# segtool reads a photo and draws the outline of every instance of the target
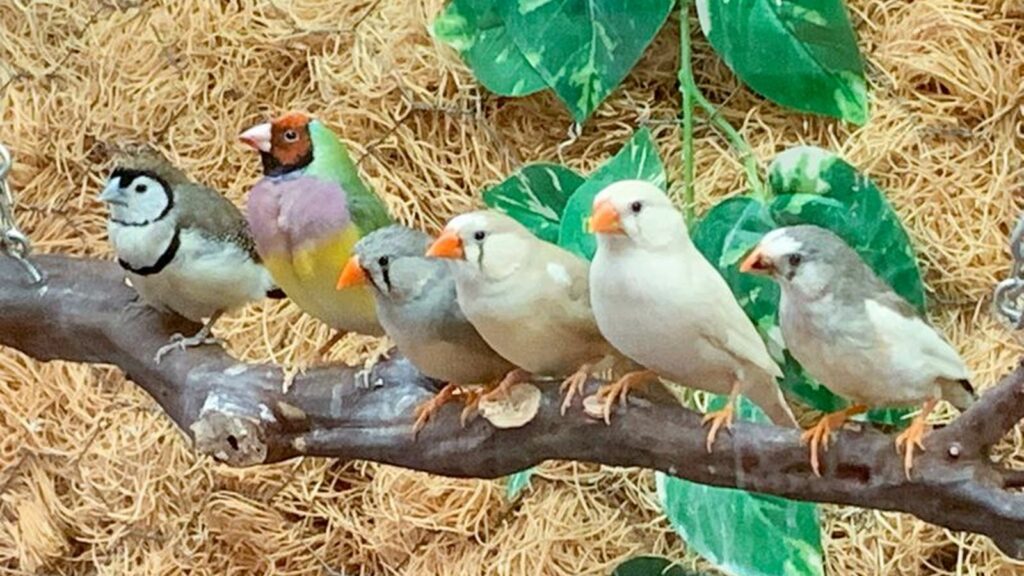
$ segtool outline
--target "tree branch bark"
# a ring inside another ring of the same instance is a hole
[[[562,417],[557,386],[544,385],[540,411],[530,423],[518,429],[498,430],[481,418],[461,429],[456,406],[443,409],[415,440],[411,432],[414,408],[434,394],[435,384],[419,375],[407,361],[398,357],[375,366],[368,389],[355,385],[355,368],[344,366],[317,368],[297,377],[287,393],[282,393],[283,372],[274,366],[240,363],[215,346],[168,355],[159,366],[152,358],[172,333],[198,329],[184,319],[162,315],[135,302],[135,293],[124,284],[122,272],[114,263],[43,255],[35,260],[48,277],[44,285],[32,286],[17,262],[0,257],[0,343],[37,359],[115,364],[151,395],[181,428],[191,435],[199,451],[231,465],[247,466],[305,456],[364,459],[448,476],[494,478],[552,459],[652,468],[698,483],[737,488],[795,499],[905,512],[947,528],[988,535],[1009,556],[1024,558],[1024,495],[1006,490],[1020,485],[1024,474],[997,466],[987,457],[987,449],[1024,417],[1024,367],[1017,368],[952,424],[931,434],[925,441],[927,451],[916,458],[913,479],[906,478],[891,437],[872,430],[839,432],[836,444],[824,455],[823,478],[814,477],[796,431],[740,421],[717,441],[713,453],[706,453],[700,414],[680,406],[655,404],[638,398],[615,414],[610,426],[586,416],[578,406]],[[599,383],[592,380],[587,387],[592,394]]]

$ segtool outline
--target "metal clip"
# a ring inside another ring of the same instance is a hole
[[[1024,329],[1024,216],[1022,216],[1013,230],[1010,240],[1010,246],[1013,263],[1012,273],[1011,277],[999,283],[994,291],[993,312],[1002,317],[1015,329]]]
[[[31,249],[31,244],[27,236],[19,230],[13,215],[14,200],[7,182],[7,178],[13,163],[11,156],[7,148],[0,144],[0,247],[6,255],[13,258],[19,262],[31,278],[33,284],[43,281],[43,276],[36,266],[29,260]]]

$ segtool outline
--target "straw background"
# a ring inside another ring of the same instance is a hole
[[[670,171],[673,194],[679,194],[678,18],[674,15],[626,81],[569,144],[570,117],[550,93],[508,100],[484,92],[452,51],[435,43],[426,31],[442,0],[255,1],[0,0],[0,139],[17,157],[12,179],[21,224],[40,251],[109,257],[103,208],[95,199],[115,154],[136,143],[151,143],[188,171],[243,205],[245,190],[258,178],[258,161],[235,140],[240,130],[290,108],[309,111],[340,131],[361,160],[361,169],[402,221],[434,231],[452,215],[480,205],[479,191],[528,161],[558,161],[585,172],[602,163],[641,125],[651,126]],[[0,574],[264,574],[547,575],[608,574],[619,561],[639,553],[665,554],[687,565],[706,566],[677,538],[657,509],[651,473],[563,463],[545,464],[519,504],[509,507],[499,481],[450,480],[373,464],[308,459],[237,471],[198,457],[152,401],[111,367],[36,362],[8,349],[0,352]],[[982,391],[1013,365],[1024,349],[988,312],[991,289],[1010,267],[1005,238],[1024,203],[1024,4],[1018,0],[849,0],[872,84],[870,123],[860,128],[784,110],[745,90],[700,37],[695,41],[697,82],[748,139],[763,164],[789,146],[806,142],[836,150],[886,190],[916,244],[931,294],[932,318],[958,346]],[[1016,574],[1024,570],[980,537],[952,533],[903,515],[825,505],[823,535],[830,574]],[[327,337],[328,330],[287,303],[263,303],[223,319],[218,330],[241,357],[300,366]],[[720,137],[702,121],[697,124],[697,191],[702,210],[743,187],[742,170]],[[334,349],[334,359],[356,362],[380,344],[369,338],[349,337]],[[1024,461],[1024,440],[1019,432],[1004,441],[998,455]]]

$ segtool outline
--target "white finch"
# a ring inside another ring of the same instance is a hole
[[[588,291],[588,262],[559,247],[536,238],[523,226],[511,218],[493,211],[479,211],[460,215],[450,221],[426,255],[452,259],[459,305],[487,343],[518,368],[509,373],[492,395],[506,390],[509,385],[529,379],[531,375],[564,378],[563,389],[568,390],[562,412],[585,381],[594,365],[614,352],[598,331],[590,306]]]
[[[162,311],[170,311],[196,322],[209,318],[198,333],[187,338],[177,333],[171,343],[157,351],[155,360],[158,364],[166,352],[218,341],[211,337],[212,326],[224,312],[267,297],[283,298],[256,251],[246,220],[232,203],[214,190],[193,182],[181,171],[155,153],[142,152],[123,160],[112,172],[99,199],[109,206],[108,235],[121,264],[135,289],[146,303]]]
[[[924,408],[908,429],[895,438],[897,449],[904,448],[905,469],[909,478],[915,445],[923,450],[921,441],[927,431],[926,419],[938,400],[943,398],[962,410],[969,406],[975,398],[966,366],[954,348],[905,301],[871,270],[853,249],[832,232],[816,226],[804,225],[775,230],[766,235],[742,263],[741,271],[771,276],[781,287],[779,319],[785,345],[808,373],[835,393],[854,402],[849,408],[827,415],[803,435],[809,441],[813,471],[819,475],[818,447],[827,447],[831,430],[840,427],[849,416],[876,407],[922,404]]]
[[[729,394],[729,402],[722,410],[707,414],[704,421],[712,423],[706,440],[709,452],[720,426],[731,427],[736,397],[741,393],[754,402],[778,425],[798,426],[775,380],[783,375],[750,320],[746,316],[724,279],[696,248],[690,238],[682,215],[660,189],[647,182],[635,180],[614,183],[596,195],[589,226],[597,236],[597,251],[590,270],[592,304],[600,331],[618,351],[660,376],[685,385],[718,394]],[[606,395],[620,396],[642,377],[620,379]]]

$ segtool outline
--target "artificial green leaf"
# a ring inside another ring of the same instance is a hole
[[[897,215],[881,191],[872,181],[834,153],[813,146],[801,146],[785,151],[775,159],[769,169],[769,180],[773,191],[777,196],[771,207],[773,218],[782,226],[797,224],[814,224],[834,231],[860,254],[873,270],[899,294],[923,313],[926,307],[925,289],[911,242]]]
[[[610,576],[700,576],[699,574],[685,569],[675,564],[668,558],[656,556],[637,556],[628,559],[617,566]]]
[[[431,29],[435,38],[457,50],[483,86],[496,94],[507,96],[523,96],[544,89],[547,85],[544,80],[526,59],[507,33],[506,28],[496,9],[499,0],[452,0],[434,21]]]
[[[534,466],[507,476],[506,493],[506,497],[508,501],[515,501],[524,489],[530,486],[530,480],[535,470]]]
[[[515,172],[501,183],[483,192],[483,199],[486,205],[509,215],[531,230],[538,237],[546,241],[554,243],[558,240],[561,215],[570,196],[585,180],[573,170],[554,164],[531,164]]]
[[[737,76],[758,93],[780,104],[803,111],[827,115],[862,124],[868,119],[867,90],[863,64],[854,33],[842,0],[696,0],[701,28],[713,47]]]
[[[587,231],[586,222],[590,215],[593,201],[599,192],[610,184],[620,180],[635,179],[649,181],[664,190],[667,182],[665,170],[650,132],[646,127],[635,132],[628,143],[607,162],[599,168],[572,194],[562,214],[558,243],[562,247],[591,260],[596,249],[596,242],[592,234]]]
[[[638,60],[666,19],[675,0],[497,0],[498,11],[507,27],[506,31],[532,66],[565,104],[577,122],[583,122],[624,78]]]
[[[816,504],[751,493],[740,490],[708,486],[679,479],[659,472],[655,474],[659,501],[672,526],[692,549],[727,573],[742,576],[774,576],[783,575],[815,576],[824,574],[819,512]],[[755,405],[741,398],[737,412],[739,419],[767,422],[767,418]],[[726,398],[718,397],[716,404],[721,407]]]

